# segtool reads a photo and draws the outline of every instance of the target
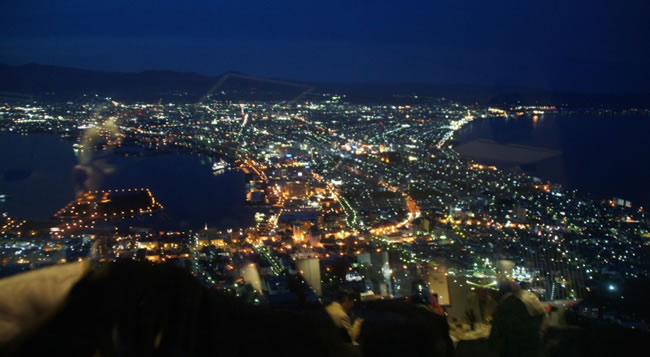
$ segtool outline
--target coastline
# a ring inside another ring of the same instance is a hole
[[[647,145],[646,133],[650,131],[650,121],[644,112],[615,111],[600,114],[577,112],[556,112],[537,117],[479,117],[453,131],[454,145],[443,148],[447,152],[453,153],[471,162],[497,166],[498,170],[512,171],[541,179],[547,183],[558,184],[567,189],[577,191],[593,200],[609,200],[615,197],[631,201],[634,206],[650,206],[650,195],[646,185],[650,178],[650,149]],[[460,131],[470,124],[474,126],[470,131]],[[477,119],[490,119],[483,122]]]

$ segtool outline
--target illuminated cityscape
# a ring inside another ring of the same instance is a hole
[[[3,4],[0,14],[0,356],[307,356],[566,357],[647,355],[650,350],[650,144],[650,26],[648,1],[491,2],[235,1],[170,2],[166,1],[52,2],[25,0]]]
[[[458,284],[489,284],[496,280],[496,261],[506,259],[516,262],[515,278],[528,281],[545,301],[581,297],[592,282],[613,274],[623,279],[648,275],[647,244],[650,234],[650,220],[642,207],[619,201],[593,201],[570,189],[523,174],[516,174],[462,158],[452,147],[453,134],[472,121],[497,116],[526,120],[564,112],[556,107],[520,107],[496,108],[464,105],[440,98],[413,105],[365,105],[346,102],[344,94],[324,94],[293,103],[229,101],[209,96],[198,104],[126,103],[87,95],[78,101],[61,104],[33,103],[2,106],[0,124],[5,132],[21,134],[50,133],[72,141],[77,156],[118,149],[127,142],[153,152],[186,152],[211,158],[215,176],[232,169],[242,171],[247,179],[245,201],[256,212],[253,226],[220,230],[202,226],[159,232],[154,223],[133,225],[128,221],[139,215],[155,216],[164,207],[149,189],[127,187],[110,191],[84,191],[78,198],[54,214],[50,222],[30,222],[5,211],[3,221],[3,265],[26,269],[76,259],[99,249],[101,261],[122,258],[171,261],[188,267],[207,284],[229,292],[245,286],[254,286],[256,302],[275,295],[264,287],[263,280],[294,275],[305,278],[316,298],[344,281],[357,283],[361,291],[381,296],[408,296],[412,279],[434,266]],[[300,266],[314,259],[321,269],[306,275]],[[257,272],[248,273],[250,263]]]

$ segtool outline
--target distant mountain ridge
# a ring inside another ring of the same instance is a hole
[[[167,71],[149,71],[133,73],[125,72],[104,72],[64,67],[33,64],[18,66],[0,65],[0,91],[23,93],[39,96],[45,93],[53,93],[55,98],[79,95],[85,93],[90,94],[94,93],[119,97],[123,96],[146,99],[170,91],[186,91],[195,92],[209,89],[215,79],[195,73],[183,73]]]
[[[348,95],[348,100],[364,102],[406,102],[415,101],[415,97],[445,97],[466,103],[499,104],[509,103],[534,104],[569,104],[575,106],[589,106],[602,105],[650,107],[650,93],[628,94],[624,95],[563,93],[551,90],[504,88],[474,85],[439,85],[420,83],[322,84],[261,78],[235,72],[229,72],[219,76],[209,76],[197,73],[156,70],[137,72],[107,72],[39,64],[13,65],[0,64],[0,92],[30,95],[28,96],[58,100],[73,98],[82,94],[96,94],[129,100],[167,100],[194,101],[204,96],[212,90],[229,92],[230,98],[263,100],[268,99],[295,99],[308,93],[343,93]]]

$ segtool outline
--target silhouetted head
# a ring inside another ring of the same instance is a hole
[[[497,283],[497,290],[496,297],[500,299],[504,295],[512,292],[512,285],[510,281],[506,279],[502,279],[504,280],[499,280]]]
[[[429,304],[431,301],[431,294],[429,289],[426,283],[422,280],[417,280],[413,282],[412,286],[411,301],[416,304]]]
[[[479,287],[475,291],[479,301],[485,301],[489,298],[488,297],[489,294],[487,289]]]
[[[337,295],[337,297],[336,301],[340,303],[345,312],[349,312],[354,306],[357,299],[357,294],[353,291],[349,289],[342,289]]]

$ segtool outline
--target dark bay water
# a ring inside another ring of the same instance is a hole
[[[535,120],[531,117],[521,117],[517,119],[494,118],[477,120],[461,130],[456,138],[460,146],[479,140],[489,140],[502,145],[521,145],[560,151],[559,155],[536,162],[523,164],[503,161],[493,158],[489,159],[467,156],[487,164],[494,164],[505,169],[520,168],[529,174],[589,193],[592,198],[611,198],[615,196],[629,200],[635,205],[650,206],[650,117],[625,115],[611,116],[573,115],[547,115]]]
[[[105,165],[111,170],[101,170],[91,186],[95,189],[148,188],[165,207],[163,213],[166,228],[185,229],[199,229],[207,223],[209,227],[226,228],[246,227],[252,224],[254,212],[245,206],[245,175],[238,171],[229,171],[218,176],[212,175],[210,158],[178,153],[146,153],[141,156],[125,156],[118,153],[100,154],[94,158],[93,165],[100,166]],[[72,149],[73,142],[60,140],[56,136],[39,134],[25,136],[0,132],[0,194],[8,194],[10,198],[0,205],[0,210],[14,216],[35,219],[46,219],[75,197],[75,181],[73,177],[73,169],[79,162]]]

